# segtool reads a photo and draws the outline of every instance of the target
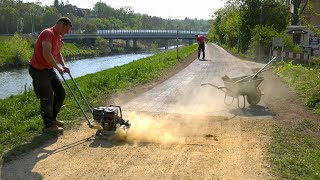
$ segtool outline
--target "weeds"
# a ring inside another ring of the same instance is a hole
[[[276,126],[273,129],[271,144],[269,148],[271,165],[274,172],[282,179],[320,179],[320,167],[319,163],[320,159],[320,121],[303,120],[296,128],[287,128]],[[301,65],[295,65],[291,62],[288,63],[282,62],[277,65],[277,75],[295,89],[300,96],[304,99],[305,105],[313,109],[315,113],[320,114],[320,70],[316,68],[308,68]]]
[[[274,127],[271,145],[269,150],[271,154],[272,169],[279,175],[281,179],[320,179],[320,163],[319,165],[320,157],[320,122],[313,122],[308,120],[304,120],[297,128],[293,129]]]
[[[295,65],[292,63],[285,63],[283,62],[278,64],[277,70],[277,74],[286,82],[297,90],[298,94],[302,96],[304,100],[305,105],[315,110],[314,111],[314,112],[320,115],[320,69],[314,68],[308,68],[301,65]]]

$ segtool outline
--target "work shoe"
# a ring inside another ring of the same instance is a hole
[[[64,128],[64,122],[63,121],[55,120],[57,121],[53,121],[53,125],[59,127]]]
[[[55,125],[54,125],[50,127],[45,128],[47,127],[43,128],[43,132],[46,133],[51,133],[49,132],[57,133],[61,133],[62,134],[64,129]]]

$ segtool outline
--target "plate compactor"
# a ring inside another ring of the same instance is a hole
[[[122,118],[122,114],[121,107],[119,106],[111,105],[108,107],[103,107],[91,108],[83,94],[73,78],[70,73],[68,73],[70,77],[76,88],[80,94],[82,99],[91,113],[95,122],[93,122],[90,120],[80,104],[80,103],[71,88],[62,74],[61,75],[66,85],[70,91],[86,119],[90,128],[97,129],[96,135],[100,136],[105,135],[110,135],[114,134],[117,129],[121,130],[126,131],[130,128],[131,124],[130,125],[129,120],[126,120]]]
[[[116,131],[117,128],[119,128],[123,130],[126,130],[131,127],[129,126],[131,125],[128,120],[124,120],[122,117],[122,114],[121,107],[119,106],[110,105],[109,107],[98,107],[93,109],[93,118],[96,122],[100,123],[102,129],[99,129],[96,134],[99,135],[107,135],[111,133]]]

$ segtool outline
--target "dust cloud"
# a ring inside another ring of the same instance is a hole
[[[184,143],[186,138],[182,136],[181,128],[178,124],[180,123],[173,123],[174,119],[170,118],[167,116],[159,116],[155,117],[155,115],[149,115],[142,113],[131,112],[128,119],[130,119],[131,127],[125,131],[117,128],[116,134],[117,138],[125,141],[131,143],[159,143],[161,144]]]
[[[152,93],[152,97],[145,93],[146,98],[150,98],[148,101],[139,102],[140,98],[137,98],[135,103],[128,104],[123,110],[124,118],[129,120],[131,127],[127,132],[123,132],[119,129],[116,133],[117,137],[131,143],[141,143],[145,142],[166,144],[189,143],[185,141],[191,136],[197,136],[204,137],[208,134],[214,134],[214,132],[207,132],[209,121],[213,121],[222,117],[229,116],[229,114],[225,114],[229,112],[224,103],[224,99],[225,93],[217,88],[208,85],[206,86],[201,86],[202,83],[211,83],[207,77],[196,79],[188,79],[187,86],[182,86],[177,89],[168,89],[156,93]],[[223,86],[223,82],[220,77],[216,77],[218,80],[217,86]],[[235,102],[233,106],[237,106]],[[232,98],[227,100],[232,101]],[[157,101],[152,100],[157,98]],[[116,100],[121,102],[119,99]]]
[[[192,142],[187,141],[191,137],[206,138],[208,134],[213,135],[216,133],[210,130],[209,124],[217,124],[219,127],[221,122],[224,118],[223,117],[209,116],[196,115],[188,114],[172,113],[140,112],[124,112],[125,116],[131,124],[130,128],[126,130],[120,128],[116,130],[115,135],[115,139],[126,142],[131,144],[148,143],[158,143],[163,145],[178,144],[187,144]]]

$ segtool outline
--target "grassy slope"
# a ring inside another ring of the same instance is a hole
[[[281,179],[295,179],[299,180],[304,179],[320,179],[320,121],[304,119],[299,123],[298,127],[293,128],[276,125],[273,130],[271,144],[269,148],[271,165],[276,175]],[[320,70],[318,69],[307,68],[300,65],[294,65],[291,63],[282,63],[277,69],[277,73],[286,83],[295,88],[298,94],[304,99],[305,105],[313,109],[316,114],[320,115]]]
[[[13,37],[9,36],[11,37],[0,36],[0,69],[25,65],[29,62],[33,52],[33,48],[31,47],[31,43],[26,40],[18,36]],[[64,43],[64,45],[62,49],[62,55],[65,57],[73,57],[92,56],[98,53],[96,50],[86,50],[78,48],[77,46],[71,43]],[[14,59],[14,57],[18,51],[19,53],[19,60]],[[20,45],[24,44],[24,46]]]

